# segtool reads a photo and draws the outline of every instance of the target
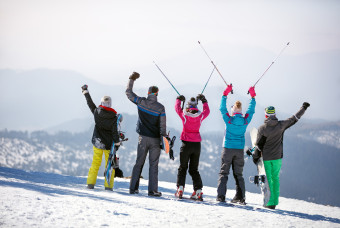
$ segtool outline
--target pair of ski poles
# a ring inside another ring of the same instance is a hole
[[[211,77],[215,70],[216,70],[226,85],[229,86],[228,84],[220,72],[215,64],[206,51],[202,45],[200,41],[198,41],[199,44],[202,49],[205,53],[207,57],[208,57],[214,68],[213,69],[201,93],[202,95]],[[255,83],[253,86],[254,87],[256,86],[258,82],[259,82],[272,66],[281,55],[288,46],[290,43],[289,41],[282,49],[276,57],[266,69],[264,72],[260,77]],[[180,94],[167,77],[155,62],[154,63],[159,70],[166,79],[171,85],[180,97]],[[233,94],[233,91],[230,92]],[[249,95],[249,90],[248,93]],[[183,110],[183,105],[182,108]],[[231,83],[230,85],[232,85]]]

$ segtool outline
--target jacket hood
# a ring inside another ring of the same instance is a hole
[[[245,124],[245,120],[242,114],[240,113],[239,113],[235,114],[235,115],[231,117],[230,123],[234,125],[240,126]]]
[[[197,117],[201,114],[201,111],[198,110],[198,112],[193,114],[193,113],[188,112],[184,111],[183,111],[186,116],[192,117],[196,118]]]
[[[112,117],[116,116],[116,111],[114,109],[101,106],[99,106],[98,109],[98,115],[103,118],[114,118]]]
[[[274,125],[278,124],[278,120],[276,116],[269,116],[268,118],[264,120],[264,123],[270,126],[274,126]]]
[[[157,96],[154,94],[149,94],[147,98],[147,100],[153,102],[157,102]]]

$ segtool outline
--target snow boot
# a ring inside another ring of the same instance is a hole
[[[264,207],[270,209],[274,210],[276,206],[277,205],[271,205],[270,206],[266,206]]]
[[[89,189],[94,189],[94,184],[88,184],[87,187]]]
[[[245,200],[244,198],[241,198],[236,195],[235,195],[233,199],[232,198],[231,203],[238,203],[242,205],[246,205]]]
[[[184,188],[183,186],[179,186],[177,189],[177,192],[175,193],[175,197],[179,197],[177,198],[182,199],[183,198]]]
[[[223,195],[219,195],[221,196],[217,196],[216,201],[223,202],[225,202],[225,196]]]
[[[202,201],[203,201],[203,194],[201,189],[197,189],[199,190],[194,191],[191,197],[190,198],[195,200]]]
[[[147,194],[150,196],[158,197],[162,196],[162,193],[160,192],[155,191],[151,191]]]
[[[132,194],[139,194],[139,190],[137,189],[135,190],[129,190],[129,193]]]

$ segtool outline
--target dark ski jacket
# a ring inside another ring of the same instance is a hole
[[[85,92],[84,94],[88,105],[90,109],[94,116],[95,124],[92,139],[92,143],[96,148],[101,149],[110,150],[113,143],[119,143],[119,137],[117,127],[117,113],[114,109],[103,106],[96,107],[89,93]]]
[[[294,125],[301,117],[305,112],[306,109],[302,106],[297,113],[291,117],[285,120],[279,120],[274,116],[269,116],[259,128],[256,142],[257,150],[255,150],[254,159],[261,157],[261,153],[262,151],[263,160],[275,160],[283,158],[283,137],[285,130]]]
[[[126,91],[126,95],[130,101],[137,105],[138,111],[138,120],[137,125],[136,132],[141,135],[146,136],[153,138],[160,138],[160,136],[166,136],[166,115],[164,106],[157,101],[157,95],[149,94],[147,98],[138,96],[132,91],[134,82],[134,80],[130,79]]]

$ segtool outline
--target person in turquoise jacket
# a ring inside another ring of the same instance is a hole
[[[250,87],[249,92],[251,99],[248,109],[245,115],[242,114],[242,103],[237,100],[231,109],[230,115],[227,108],[227,97],[232,89],[231,83],[225,90],[221,99],[220,111],[226,126],[224,141],[221,159],[222,159],[218,182],[217,193],[217,201],[225,202],[225,197],[227,190],[227,184],[230,167],[232,165],[233,174],[236,184],[236,194],[231,202],[236,203],[245,204],[245,184],[243,176],[244,158],[245,132],[255,112],[256,101],[255,100],[256,93],[255,92],[254,87]]]

